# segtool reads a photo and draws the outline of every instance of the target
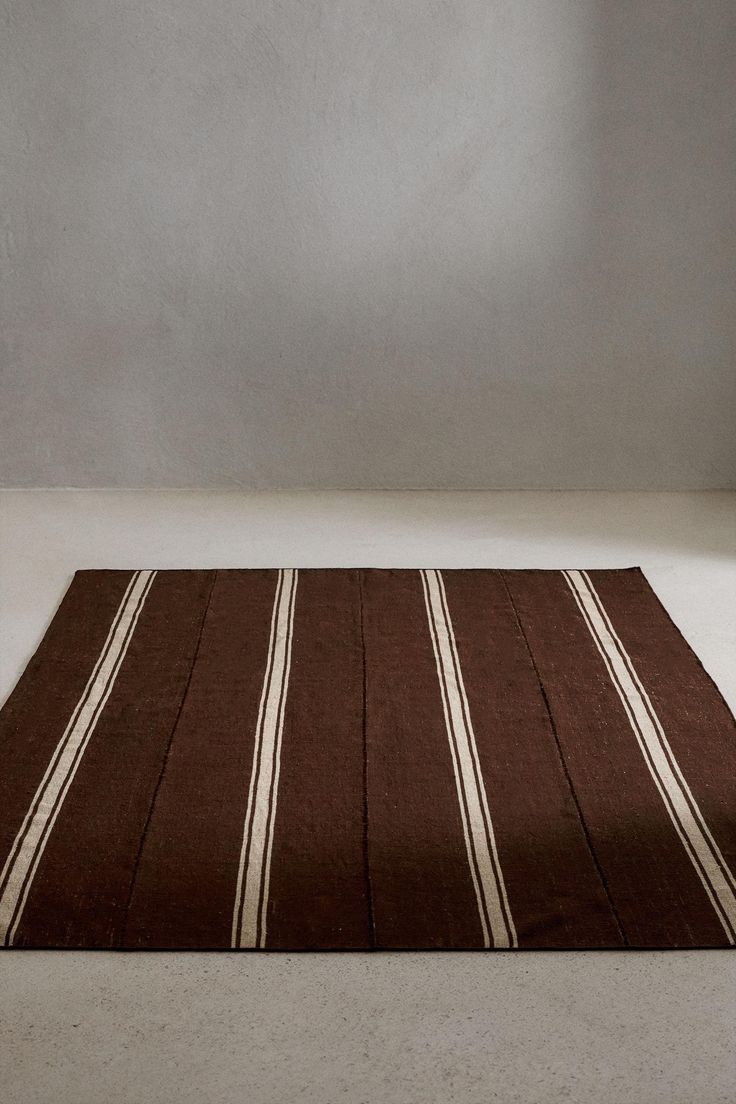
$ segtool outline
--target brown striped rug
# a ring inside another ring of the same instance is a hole
[[[721,947],[736,941],[736,743],[733,720],[724,702],[638,569],[605,571],[289,570],[87,571],[77,573],[38,651],[0,714],[0,944],[48,948],[637,948]]]

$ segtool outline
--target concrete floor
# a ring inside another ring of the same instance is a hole
[[[458,1104],[583,1102],[590,1104],[735,1104],[736,953],[710,952],[272,955],[17,952],[0,955],[0,1096],[5,1104],[242,1104]],[[0,698],[4,698],[27,661],[75,567],[333,565],[418,566],[609,567],[639,564],[736,711],[736,495],[725,493],[311,493],[251,494],[202,492],[10,491],[0,495],[0,613],[3,629],[0,663]]]

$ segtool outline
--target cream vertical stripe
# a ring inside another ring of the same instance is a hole
[[[519,945],[510,911],[485,789],[480,767],[476,743],[442,576],[439,570],[423,570],[421,574],[425,599],[457,789],[469,865],[477,900],[485,947],[511,947]]]
[[[298,579],[298,570],[281,570],[278,577],[272,617],[267,659],[256,730],[254,753],[237,881],[231,941],[233,947],[264,947],[266,940],[266,921],[274,824],[277,804],[282,732],[290,669],[295,598]]]
[[[112,690],[129,645],[142,608],[155,576],[156,571],[138,571],[133,574],[112,624],[99,658],[42,779],[0,876],[0,943],[12,945],[36,872],[57,817],[68,792],[90,739]]]
[[[680,839],[700,879],[731,944],[736,943],[736,882],[723,857],[682,774],[650,699],[633,666],[587,573],[583,571],[565,571],[564,575],[619,696],[645,761]]]

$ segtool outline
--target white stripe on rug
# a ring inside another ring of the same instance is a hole
[[[112,690],[129,645],[142,608],[155,576],[156,571],[136,571],[131,578],[92,674],[50,761],[0,875],[0,944],[12,945],[36,872],[55,822],[96,725]]]
[[[620,699],[645,761],[680,839],[701,881],[730,942],[736,943],[736,882],[723,857],[682,774],[653,706],[587,572],[574,570],[563,572]]]
[[[266,667],[256,728],[254,753],[239,865],[233,919],[231,943],[233,947],[265,947],[267,931],[266,922],[274,825],[278,793],[282,733],[290,669],[295,597],[299,571],[288,569],[279,572],[272,616]]]
[[[429,624],[442,698],[444,715],[451,752],[470,870],[476,895],[485,947],[513,947],[519,945],[509,906],[484,784],[479,762],[476,743],[442,576],[439,570],[422,570],[421,574]]]

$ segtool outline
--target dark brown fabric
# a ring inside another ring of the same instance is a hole
[[[502,572],[477,573],[457,570],[443,572],[484,776],[512,913],[515,917],[520,946],[559,947],[623,944],[623,938],[595,857],[592,853],[559,748],[545,699]]]
[[[34,879],[23,916],[19,945],[79,946],[119,946],[138,849],[157,781],[186,687],[212,572],[162,572],[143,610],[124,663],[59,815],[43,856],[42,876]]]
[[[407,571],[369,570],[362,573],[366,667],[366,723],[369,862],[376,944],[383,947],[473,948],[483,946],[478,911],[471,881],[437,675],[419,574]]]
[[[301,573],[295,612],[293,653],[286,709],[268,905],[268,946],[276,948],[363,947],[370,944],[367,874],[364,855],[365,813],[363,791],[363,679],[358,572],[312,571]]]
[[[623,571],[276,570],[80,572],[75,577],[33,659],[0,714],[0,945],[26,947],[347,949],[352,948],[578,948],[730,946],[736,942],[736,741],[734,722],[722,698],[637,568]]]
[[[736,777],[736,728],[726,703],[712,685],[710,680],[640,572],[620,572],[590,571],[590,575],[622,641],[649,694],[676,758],[694,796],[732,871],[736,869],[736,816],[734,781]]]
[[[505,573],[546,692],[562,753],[587,828],[592,847],[605,874],[609,894],[628,944],[637,947],[722,945],[724,935],[639,750],[630,725],[600,656],[590,645],[590,636],[561,576],[519,571]],[[653,649],[658,647],[656,635],[650,642]]]
[[[264,664],[277,577],[276,571],[219,571],[214,582],[186,698],[169,749],[142,847],[127,919],[125,945],[194,948],[201,946],[220,948],[230,947],[234,892]]]
[[[131,576],[129,571],[84,571],[76,574],[39,647],[0,713],[0,755],[5,766],[0,772],[0,860],[4,861],[61,735],[82,693],[105,640]]]

